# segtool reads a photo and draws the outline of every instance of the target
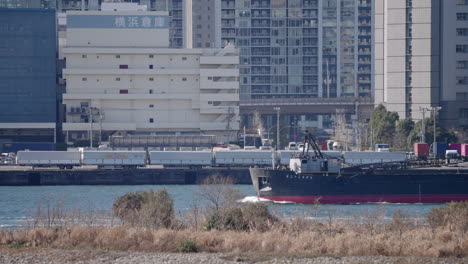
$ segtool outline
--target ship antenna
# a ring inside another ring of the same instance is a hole
[[[308,139],[308,143],[313,149],[316,157],[323,159],[324,158],[323,155],[314,138],[312,135],[312,133],[309,133]]]
[[[305,132],[304,143],[304,145],[302,153],[302,156],[305,157],[306,148],[307,150],[307,156],[308,154],[308,139],[309,133],[307,129]]]

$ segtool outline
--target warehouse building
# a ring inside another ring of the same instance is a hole
[[[68,142],[93,137],[96,141],[105,140],[111,135],[142,134],[167,135],[216,135],[219,142],[225,142],[235,138],[239,127],[239,92],[238,51],[231,45],[221,49],[169,49],[169,19],[166,12],[101,12],[97,11],[79,12],[74,11],[67,14],[67,45],[64,50],[67,66],[63,73],[67,83],[63,101],[66,106],[66,121],[62,127]]]

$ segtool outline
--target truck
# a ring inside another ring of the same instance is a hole
[[[211,166],[213,161],[212,155],[212,151],[150,151],[149,153],[150,165],[162,165],[165,167],[183,167],[187,166],[190,167],[194,167]]]
[[[447,164],[456,163],[457,163],[460,156],[459,155],[457,150],[446,150],[445,156],[446,158]]]
[[[134,168],[146,166],[147,162],[146,151],[96,151],[84,150],[82,153],[82,165],[97,165],[101,169],[113,169]]]
[[[79,166],[81,159],[81,152],[77,151],[18,151],[16,158],[16,164],[22,166],[43,167],[49,167],[56,166],[62,169],[71,169],[75,166]]]
[[[271,166],[273,159],[273,151],[251,150],[228,150],[230,151],[222,150],[214,152],[215,165],[220,166],[250,166],[254,165],[261,166]]]
[[[377,152],[389,152],[390,150],[390,145],[386,144],[375,144],[375,149],[373,149]]]
[[[468,144],[464,143],[461,146],[461,158],[466,161],[467,159],[468,161]]]

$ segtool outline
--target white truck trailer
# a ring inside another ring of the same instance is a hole
[[[146,166],[147,157],[146,156],[146,151],[88,151],[84,150],[82,153],[82,165],[96,165],[100,168],[106,168],[110,169],[121,168],[135,168],[141,166]]]
[[[344,152],[344,159],[345,163],[353,165],[374,164],[380,163],[397,162],[403,162],[407,160],[407,156],[405,152]]]
[[[149,151],[150,164],[152,165],[177,166],[183,167],[186,166],[196,166],[200,167],[205,166],[211,166],[213,160],[211,151]]]
[[[25,166],[42,167],[49,167],[56,166],[60,168],[73,168],[73,166],[80,166],[81,154],[79,151],[18,151],[17,155],[16,160],[17,165]]]
[[[252,150],[220,150],[215,152],[214,151],[215,163],[219,166],[250,166],[254,165],[261,166],[272,166],[272,151]]]

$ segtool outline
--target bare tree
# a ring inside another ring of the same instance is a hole
[[[261,138],[263,139],[264,133],[265,132],[264,123],[260,113],[257,111],[256,110],[253,114],[253,124],[254,128]]]

